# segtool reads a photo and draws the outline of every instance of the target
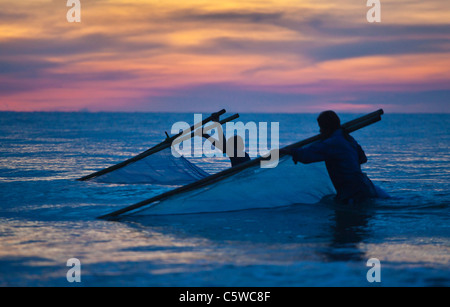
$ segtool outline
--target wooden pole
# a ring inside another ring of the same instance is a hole
[[[381,116],[385,112],[381,109],[371,113],[353,120],[346,123],[341,126],[347,133],[351,133],[381,120]],[[321,139],[321,134],[314,136],[305,140],[295,143],[284,148],[284,149],[288,149],[297,148],[310,144]]]
[[[250,167],[255,166],[263,160],[270,159],[268,158],[259,157],[255,159],[228,169],[199,180],[195,182],[178,188],[156,196],[133,205],[99,217],[99,219],[112,219],[116,218],[120,215],[131,211],[139,209],[145,206],[168,198],[175,195],[190,191],[222,180],[240,172]],[[351,121],[341,126],[346,132],[350,133],[377,122],[381,120],[381,115],[384,114],[383,110],[379,110],[367,115]],[[286,147],[284,149],[298,148],[305,146],[321,139],[320,134],[315,136],[293,144]],[[281,158],[286,154],[279,153]]]

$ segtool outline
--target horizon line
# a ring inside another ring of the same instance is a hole
[[[204,112],[196,111],[188,111],[184,112],[176,111],[87,111],[83,110],[75,111],[64,111],[58,110],[50,111],[46,110],[38,111],[24,111],[4,110],[0,110],[0,113],[25,113],[29,114],[36,113],[64,113],[68,114],[72,113],[85,114],[147,114],[210,114],[215,112],[203,111]],[[309,111],[301,112],[267,112],[261,111],[251,112],[247,111],[243,112],[227,112],[227,113],[250,114],[280,114],[285,115],[308,114],[317,114],[323,111],[314,112]],[[391,112],[384,110],[386,114],[406,114],[410,115],[414,114],[421,115],[450,115],[450,112],[401,112],[395,111]],[[361,112],[343,111],[335,111],[336,113],[343,114],[365,114],[372,111]],[[374,108],[374,111],[379,109],[381,108]]]

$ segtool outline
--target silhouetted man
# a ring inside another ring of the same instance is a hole
[[[224,149],[224,151],[229,157],[231,163],[233,167],[251,160],[249,156],[245,150],[245,145],[243,140],[240,136],[236,135],[228,139],[228,140]]]
[[[367,158],[361,146],[347,133],[341,127],[341,123],[337,114],[333,111],[325,111],[319,115],[317,119],[320,129],[322,140],[314,143],[307,147],[290,150],[284,153],[291,154],[295,163],[300,162],[306,164],[324,161],[326,165],[331,180],[337,192],[335,200],[340,203],[359,203],[370,198],[374,198],[378,196],[377,190],[371,181],[361,170],[360,165],[367,162]]]
[[[238,135],[231,137],[225,142],[225,136],[224,134],[219,142],[215,143],[215,147],[219,149],[229,157],[232,167],[233,167],[251,160],[250,156],[245,151],[245,145],[243,139]],[[208,139],[212,137],[208,134],[203,133],[202,137]]]

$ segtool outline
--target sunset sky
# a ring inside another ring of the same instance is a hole
[[[0,111],[134,111],[211,112],[225,107],[229,112],[318,112],[325,109],[333,109],[343,112],[365,112],[383,108],[388,112],[417,112],[450,113],[450,0],[381,0],[381,23],[368,23],[366,1],[343,0],[339,1],[309,0],[247,0],[233,1],[185,0],[81,0],[81,23],[69,23],[66,18],[67,11],[66,0],[0,0]]]

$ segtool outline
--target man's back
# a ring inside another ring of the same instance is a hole
[[[376,197],[375,188],[370,180],[361,170],[360,164],[367,162],[367,158],[363,150],[355,140],[341,129],[337,129],[331,136],[324,140],[315,143],[307,147],[295,150],[293,155],[294,161],[298,161],[304,163],[309,163],[325,161],[328,172],[337,192],[337,200],[345,203],[352,200],[358,202],[371,197]]]

